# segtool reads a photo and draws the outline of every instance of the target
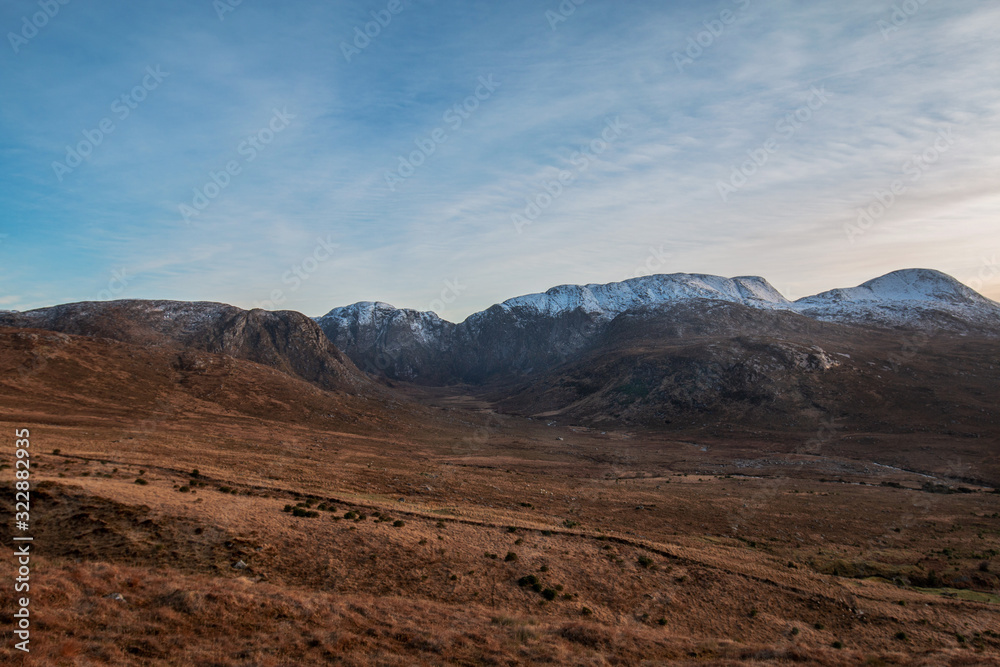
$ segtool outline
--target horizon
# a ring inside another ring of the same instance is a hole
[[[455,322],[516,295],[535,294],[562,284],[608,284],[647,273],[762,276],[789,300],[864,282],[906,266],[930,266],[1000,301],[998,168],[1000,47],[990,29],[1000,23],[1000,7],[963,0],[945,6],[851,3],[802,7],[788,0],[636,3],[625,8],[594,2],[467,6],[423,0],[382,0],[358,7],[186,0],[162,7],[58,5],[40,20],[38,0],[15,0],[2,8],[0,152],[5,176],[1,183],[0,309],[27,310],[70,302],[125,299],[204,301],[321,314],[341,305],[374,300],[420,311],[444,302],[440,317]]]
[[[971,285],[936,269],[910,267],[896,270],[874,277],[859,284],[828,288],[814,294],[806,295],[793,299],[784,294],[763,276],[748,275],[726,277],[712,274],[677,272],[668,274],[658,273],[628,278],[624,280],[607,283],[566,283],[552,286],[542,291],[510,296],[472,313],[461,319],[453,320],[444,317],[436,310],[420,310],[403,305],[398,306],[385,301],[368,299],[332,307],[324,312],[316,315],[292,309],[279,308],[275,309],[255,307],[244,309],[249,310],[258,308],[272,312],[293,311],[305,315],[311,319],[321,319],[335,310],[362,304],[380,304],[389,306],[396,310],[434,314],[444,321],[458,325],[472,315],[482,312],[495,305],[499,305],[510,300],[546,294],[551,291],[567,287],[600,287],[622,283],[642,278],[689,276],[697,278],[719,278],[729,281],[744,279],[761,280],[789,302],[793,303],[841,289],[851,289],[894,274],[908,272],[925,272],[940,273],[990,300],[990,298]],[[125,298],[51,304],[23,311],[11,310],[0,308],[0,312],[25,312],[81,303],[96,303],[122,301],[163,301],[179,303],[209,303],[240,307],[236,304],[208,299],[193,301],[186,301],[174,299],[159,299]],[[991,298],[999,307],[1000,302]]]

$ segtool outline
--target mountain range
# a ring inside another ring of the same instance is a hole
[[[991,396],[1000,379],[997,339],[1000,334],[1000,306],[941,272],[915,269],[894,272],[855,287],[789,301],[762,278],[681,274],[649,276],[605,285],[566,285],[504,301],[455,324],[430,313],[396,308],[381,302],[360,302],[312,319],[294,311],[245,310],[219,303],[136,300],[76,303],[29,311],[0,313],[0,326],[52,331],[95,339],[109,339],[137,348],[173,351],[173,367],[185,377],[205,372],[206,360],[220,356],[272,369],[324,390],[358,398],[362,412],[409,400],[392,387],[442,387],[476,396],[503,412],[599,425],[616,424],[660,428],[702,428],[810,432],[833,420],[869,432],[893,433],[919,431],[974,437],[995,436],[1000,419]]]
[[[557,423],[695,432],[722,437],[737,432],[799,442],[815,440],[817,433],[847,448],[859,432],[866,438],[918,433],[941,440],[953,452],[956,438],[999,438],[1000,422],[994,391],[1000,384],[1000,306],[941,272],[904,269],[853,287],[789,301],[762,278],[682,274],[649,276],[605,285],[562,286],[494,305],[455,324],[432,313],[396,308],[380,302],[355,303],[314,319],[293,311],[245,310],[219,303],[133,300],[68,304],[24,312],[0,312],[0,325],[15,332],[4,336],[14,377],[51,384],[30,389],[41,396],[64,391],[64,378],[95,377],[112,394],[124,387],[151,408],[163,397],[177,405],[208,400],[225,412],[268,409],[323,424],[336,418],[364,429],[364,424],[402,424],[427,429],[450,416],[419,405],[425,396],[437,395],[487,406],[489,411]],[[9,389],[17,394],[30,385],[14,383]],[[70,337],[54,339],[38,330]],[[64,400],[88,391],[82,386]],[[171,386],[182,393],[171,400]]]
[[[878,329],[912,329],[921,331],[992,335],[1000,334],[1000,306],[944,273],[922,268],[896,271],[853,288],[837,289],[790,302],[761,277],[726,278],[695,274],[656,275],[603,285],[563,285],[542,293],[516,297],[472,315],[458,325],[444,320],[433,313],[397,308],[381,302],[361,302],[335,309],[315,320],[331,340],[361,368],[396,379],[433,384],[452,382],[481,383],[503,375],[528,374],[547,369],[592,346],[619,316],[664,314],[683,304],[700,303],[705,307],[725,304],[801,316],[814,321],[842,323]]]

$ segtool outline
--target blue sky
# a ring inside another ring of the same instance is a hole
[[[1000,5],[970,0],[812,3],[754,0],[613,3],[598,0],[475,2],[408,0],[347,3],[210,0],[51,3],[14,0],[0,7],[0,308],[20,309],[102,298],[166,298],[292,309],[315,315],[358,300],[376,300],[439,313],[454,321],[506,298],[566,283],[611,282],[655,271],[764,276],[790,298],[857,283],[899,268],[922,267],[942,270],[1000,300],[1000,92]]]

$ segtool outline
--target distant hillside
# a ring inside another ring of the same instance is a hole
[[[375,387],[331,342],[314,322],[302,314],[290,311],[274,312],[259,310],[248,311],[220,303],[124,300],[123,301],[74,303],[20,313],[0,313],[0,326],[44,329],[63,333],[106,338],[139,345],[198,350],[229,355],[236,358],[263,364],[314,383],[326,389],[353,392],[371,390]]]

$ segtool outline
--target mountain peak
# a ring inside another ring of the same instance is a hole
[[[850,302],[858,304],[876,302],[885,303],[889,302],[962,303],[966,302],[989,303],[987,299],[949,275],[939,271],[927,269],[905,269],[892,272],[868,281],[856,287],[835,289],[816,295],[799,299],[795,304],[811,304],[823,302]]]
[[[346,306],[338,307],[319,317],[313,318],[318,322],[329,319],[348,317],[368,319],[381,319],[398,316],[400,314],[423,319],[440,320],[439,316],[431,311],[420,311],[404,308],[397,308],[389,303],[378,301],[362,301]]]
[[[873,296],[880,298],[890,298],[900,300],[922,300],[955,297],[966,299],[978,297],[978,294],[954,278],[942,272],[929,269],[906,269],[895,271],[864,283],[859,287],[870,291]]]
[[[874,324],[905,325],[916,325],[930,317],[933,326],[952,326],[939,318],[940,314],[964,322],[995,326],[1000,318],[1000,306],[945,273],[929,269],[905,269],[892,272],[868,281],[856,287],[835,289],[798,300],[793,304],[800,313],[820,319],[856,321]]]
[[[758,300],[776,304],[790,304],[787,298],[783,295],[766,280],[762,277],[756,276],[741,276],[730,279],[744,292],[746,298]]]

